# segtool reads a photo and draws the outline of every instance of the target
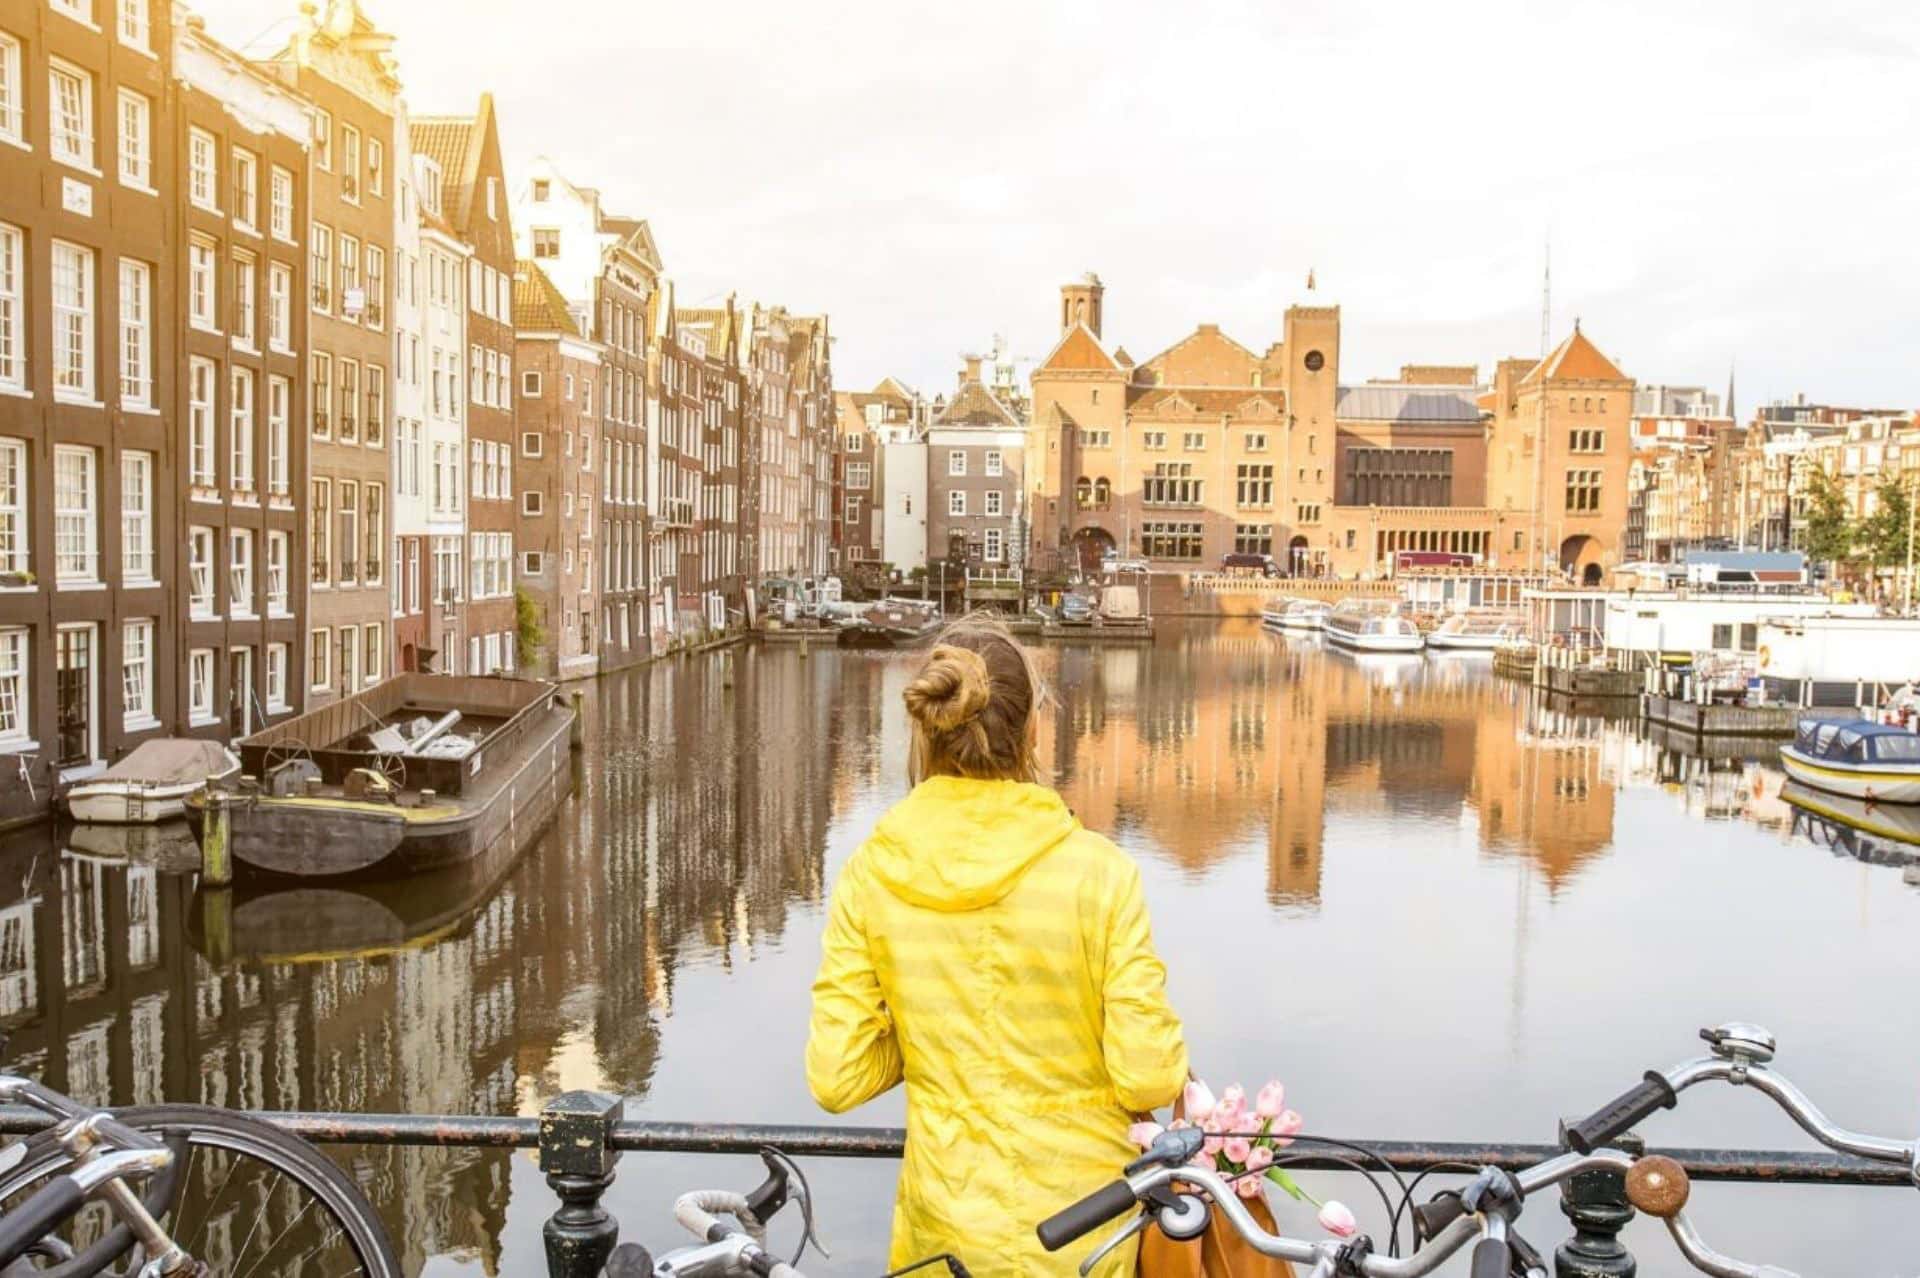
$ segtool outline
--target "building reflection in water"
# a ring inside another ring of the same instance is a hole
[[[645,1097],[653,1087],[678,976],[787,951],[777,962],[811,967],[813,945],[780,945],[797,907],[812,927],[825,891],[829,839],[843,852],[904,787],[907,731],[899,697],[918,659],[914,654],[798,654],[769,648],[675,662],[606,679],[589,691],[577,799],[525,854],[483,859],[465,878],[299,897],[242,892],[229,904],[194,892],[191,848],[95,831],[30,831],[0,841],[0,1022],[9,1031],[8,1061],[93,1104],[194,1100],[249,1108],[525,1114],[565,1087],[597,1086]],[[1038,654],[1058,700],[1041,725],[1041,751],[1081,820],[1200,879],[1235,856],[1264,855],[1267,902],[1283,915],[1321,910],[1323,861],[1350,821],[1470,827],[1484,857],[1521,858],[1555,892],[1568,892],[1613,843],[1618,791],[1668,792],[1693,816],[1793,827],[1766,752],[1688,747],[1583,707],[1557,710],[1469,661],[1359,659],[1245,624],[1166,628],[1152,647],[1048,647]],[[512,1169],[505,1152],[354,1150],[341,1154],[387,1215],[412,1273],[437,1256],[497,1272]],[[1423,855],[1415,839],[1394,855]]]

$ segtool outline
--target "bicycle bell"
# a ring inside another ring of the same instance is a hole
[[[1710,1046],[1712,1053],[1717,1057],[1740,1064],[1766,1064],[1775,1056],[1776,1042],[1774,1035],[1763,1027],[1746,1022],[1729,1022],[1710,1029],[1702,1029],[1699,1034]]]

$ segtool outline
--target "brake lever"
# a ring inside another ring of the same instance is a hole
[[[831,1253],[818,1234],[810,1185],[804,1173],[790,1157],[776,1148],[770,1146],[761,1148],[761,1157],[769,1172],[769,1180],[747,1197],[748,1205],[763,1225],[790,1200],[800,1207],[803,1226],[802,1238],[791,1263],[796,1266],[810,1244],[823,1258],[831,1259]]]
[[[1150,1211],[1142,1210],[1123,1228],[1115,1233],[1087,1257],[1078,1267],[1079,1278],[1086,1278],[1100,1261],[1131,1238],[1145,1229],[1152,1219]]]

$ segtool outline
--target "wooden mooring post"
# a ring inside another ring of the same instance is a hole
[[[231,796],[219,789],[216,777],[208,776],[203,797],[204,809],[201,843],[201,877],[203,885],[218,887],[230,886],[233,878],[231,843]]]

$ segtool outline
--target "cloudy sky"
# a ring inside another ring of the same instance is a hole
[[[1108,285],[1106,336],[1142,360],[1205,320],[1262,349],[1291,301],[1338,301],[1344,308],[1343,381],[1389,374],[1403,362],[1478,362],[1539,352],[1543,258],[1550,239],[1555,340],[1575,321],[1639,380],[1723,385],[1736,362],[1742,408],[1802,391],[1818,401],[1920,407],[1920,8],[1907,3],[1418,3],[1383,0],[1269,0],[1259,3],[836,0],[828,4],[668,4],[643,0],[362,0],[369,13],[396,31],[409,100],[419,112],[458,111],[492,88],[510,160],[547,153],[578,181],[603,187],[614,210],[649,217],[685,303],[737,293],[831,314],[842,388],[894,374],[931,391],[950,385],[960,355],[1004,334],[1015,357],[1038,360],[1053,344],[1056,286],[1091,269]],[[223,40],[273,48],[291,21],[271,22],[283,0],[192,0]]]

